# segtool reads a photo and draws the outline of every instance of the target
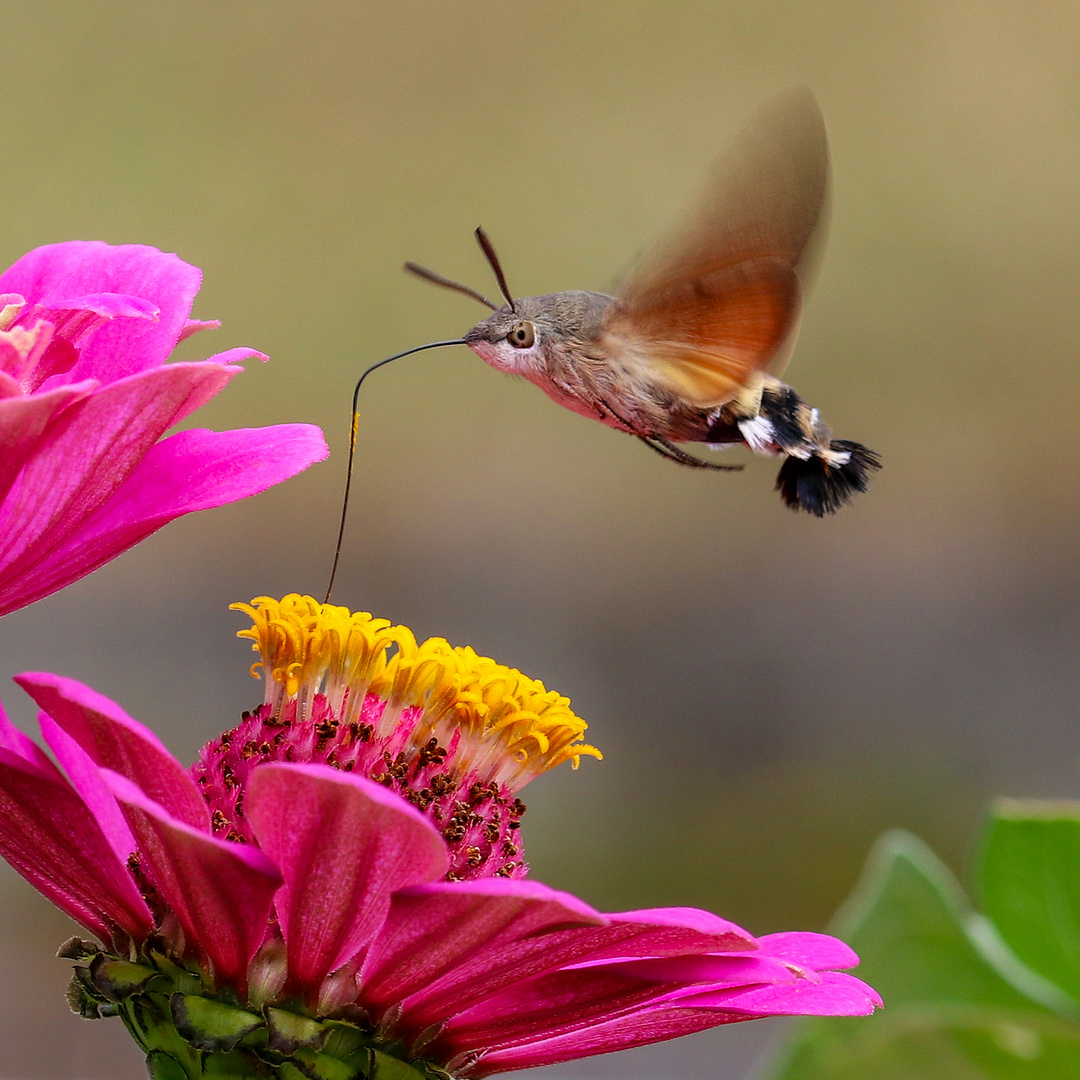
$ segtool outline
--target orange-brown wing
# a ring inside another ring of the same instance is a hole
[[[714,166],[706,190],[680,224],[643,259],[611,308],[604,327],[644,363],[659,382],[690,403],[710,408],[732,399],[757,371],[782,367],[793,343],[801,304],[824,223],[828,191],[828,155],[824,124],[815,99],[806,87],[777,96],[759,111]]]

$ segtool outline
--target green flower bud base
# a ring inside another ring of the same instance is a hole
[[[173,958],[150,947],[134,961],[106,953],[96,945],[76,938],[62,946],[59,956],[78,961],[67,997],[74,1013],[89,1019],[119,1016],[145,1055],[151,1080],[249,1080],[454,1080],[449,1073],[421,1059],[406,1060],[396,1045],[380,1043],[373,1029],[354,1019],[313,1017],[299,1006],[265,1005],[259,1010],[240,1002],[234,993],[215,990],[203,972],[186,967]]]

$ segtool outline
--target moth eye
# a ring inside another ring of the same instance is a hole
[[[512,346],[519,349],[531,348],[535,342],[535,329],[532,323],[527,321],[522,321],[515,325],[507,335],[507,339]]]

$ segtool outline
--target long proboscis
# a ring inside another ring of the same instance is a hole
[[[362,373],[356,384],[352,399],[349,446],[346,481],[334,558],[324,603],[329,603],[339,563],[347,518],[354,464],[358,418],[357,402],[361,386],[367,377],[373,372],[391,362],[412,354],[430,349],[461,344],[466,344],[463,338],[430,343],[407,350],[382,360],[372,365]]]

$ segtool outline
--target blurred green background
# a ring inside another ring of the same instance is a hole
[[[225,325],[182,346],[185,358],[246,344],[268,352],[196,418],[215,429],[302,420],[325,427],[332,459],[256,500],[182,520],[73,588],[0,621],[0,695],[28,730],[34,713],[8,676],[40,668],[84,679],[154,728],[184,760],[259,698],[231,600],[324,588],[336,529],[352,383],[364,365],[412,345],[463,333],[484,309],[402,274],[407,257],[492,292],[472,228],[485,225],[517,294],[613,286],[695,188],[711,157],[761,100],[796,82],[813,86],[829,124],[835,179],[832,237],[788,377],[839,433],[877,448],[886,463],[869,494],[828,522],[791,515],[772,491],[775,464],[754,458],[741,475],[702,475],[667,464],[634,441],[558,409],[533,387],[496,374],[464,348],[411,357],[377,374],[364,390],[353,513],[335,600],[484,651],[570,695],[607,759],[545,777],[527,791],[526,847],[536,876],[605,908],[694,903],[761,931],[821,927],[852,885],[872,838],[888,825],[913,828],[960,871],[987,796],[1080,793],[1080,564],[1076,552],[1080,505],[1080,65],[1080,7],[1042,2],[790,0],[564,2],[54,3],[5,3],[0,69],[6,167],[0,170],[0,263],[46,242],[75,238],[155,244],[202,267],[206,278],[194,314]],[[0,870],[0,1073],[5,1077],[135,1080],[143,1064],[120,1026],[65,1016],[66,965],[51,955],[70,927],[6,867]],[[742,1077],[774,1026],[759,1023],[547,1072],[556,1077]]]

